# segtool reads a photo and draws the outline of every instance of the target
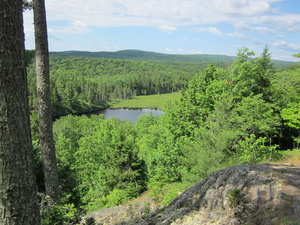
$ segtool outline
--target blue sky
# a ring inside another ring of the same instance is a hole
[[[268,44],[273,59],[297,61],[292,55],[300,52],[300,0],[294,0],[158,0],[46,0],[46,5],[48,26],[49,46],[50,51],[80,50],[87,51],[115,51],[127,49],[135,49],[174,54],[215,54],[236,55],[238,49],[246,47],[260,55],[264,47]],[[34,49],[33,21],[32,11],[25,11],[24,16],[24,23],[27,49]]]

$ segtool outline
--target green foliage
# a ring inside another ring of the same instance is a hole
[[[144,181],[145,183],[143,161],[138,158],[138,150],[135,143],[136,133],[133,125],[128,121],[122,121],[114,118],[105,121],[102,116],[94,116],[90,118],[84,117],[76,117],[68,116],[56,121],[54,125],[54,131],[57,150],[57,156],[62,179],[62,184],[65,194],[65,198],[70,200],[71,196],[79,198],[81,202],[77,201],[78,204],[86,204],[85,208],[92,210],[96,210],[98,206],[102,208],[110,206],[118,202],[118,193],[122,192],[122,202],[139,194],[144,188]]]
[[[192,185],[207,177],[208,175],[217,170],[222,169],[228,166],[229,164],[227,161],[228,155],[222,151],[216,150],[215,144],[219,144],[214,142],[213,141],[211,135],[205,132],[206,135],[202,135],[205,130],[199,130],[198,135],[194,141],[189,139],[182,141],[181,146],[183,154],[179,159],[181,164],[180,173],[182,177],[183,182]]]
[[[93,217],[88,217],[90,218],[86,218],[85,221],[84,225],[96,225],[95,220]],[[101,224],[96,224],[99,225]]]
[[[300,148],[296,148],[298,149],[295,149],[283,151],[280,152],[280,157],[275,161],[281,160],[279,161],[283,160],[285,162],[292,163],[290,164],[299,163],[300,161]]]
[[[300,144],[300,102],[297,103],[289,103],[287,106],[287,108],[282,109],[281,114],[282,118],[285,120],[285,124],[290,127],[295,129],[297,135],[293,136],[293,138],[296,144],[295,148],[299,148]]]
[[[214,110],[215,103],[217,99],[221,98],[224,94],[224,92],[228,91],[230,87],[226,81],[225,76],[225,71],[221,69],[216,68],[215,64],[211,64],[204,72],[197,76],[192,79],[189,84],[189,88],[187,90],[183,91],[180,100],[177,104],[166,107],[167,116],[168,124],[170,130],[176,137],[185,136],[191,136],[195,128],[201,126],[201,123],[205,121],[210,112]]]
[[[22,2],[23,6],[22,4],[23,10],[23,11],[27,10],[31,10],[33,6],[33,5],[32,1],[23,0],[23,4]]]
[[[62,225],[77,224],[80,220],[80,218],[77,210],[74,206],[73,204],[69,204],[61,205],[56,204],[56,205],[43,209],[41,215],[41,224],[44,225]]]
[[[115,52],[96,52],[76,51],[54,52],[50,52],[50,56],[55,57],[68,57],[79,58],[83,57],[88,58],[100,58],[117,59],[144,60],[149,61],[179,63],[197,63],[202,62],[204,67],[213,61],[218,63],[218,66],[223,66],[225,62],[230,62],[234,60],[234,57],[227,56],[223,55],[209,55],[205,54],[183,55],[165,54],[145,51],[137,50],[122,50]]]
[[[52,95],[57,112],[72,112],[95,107],[114,98],[122,99],[152,93],[164,93],[181,90],[181,95],[177,101],[169,101],[164,108],[164,114],[159,117],[148,115],[141,116],[135,124],[114,118],[106,120],[101,116],[86,117],[66,116],[54,122],[54,131],[63,203],[73,203],[75,207],[91,211],[125,203],[129,199],[135,197],[148,188],[156,200],[166,205],[183,190],[206,177],[212,172],[239,163],[257,163],[267,161],[278,156],[277,149],[289,148],[293,142],[299,143],[298,139],[300,123],[299,116],[300,69],[295,67],[275,73],[267,46],[259,57],[252,58],[255,54],[247,49],[240,50],[235,62],[227,68],[219,68],[213,63],[200,73],[194,65],[123,60],[75,58],[52,58]],[[65,213],[64,208],[55,208],[45,216],[50,220],[63,219]],[[242,197],[240,190],[234,190],[227,195],[234,205],[238,205]],[[32,114],[32,129],[33,143],[38,144],[35,115]],[[38,152],[36,155],[37,169],[40,164]],[[34,81],[30,80],[29,85],[32,90]],[[34,106],[35,100],[31,95],[30,101]]]
[[[199,72],[199,64],[190,64],[167,62],[156,62],[132,60],[109,59],[99,58],[65,58],[55,57],[50,59],[51,95],[54,115],[83,112],[99,108],[107,107],[107,103],[111,100],[116,99],[129,99],[138,95],[162,94],[176,92],[187,87],[189,80]],[[29,81],[30,103],[32,107],[36,107],[35,79],[35,67],[29,67]]]
[[[238,189],[234,189],[232,190],[229,192],[228,192],[227,196],[231,202],[234,207],[238,206],[241,202],[243,197],[242,192],[242,190]]]
[[[108,195],[104,196],[98,195],[100,194],[95,191],[91,191],[85,198],[93,199],[85,208],[89,211],[87,212],[92,212],[100,209],[107,208],[122,204],[133,197],[131,192],[135,190],[129,190],[113,189]],[[136,197],[135,194],[134,197]]]
[[[254,59],[248,58],[255,55],[255,53],[246,48],[239,51],[238,56],[239,56],[233,65],[233,76],[231,76],[230,82],[232,86],[232,90],[236,98],[239,99],[242,97],[246,97],[252,94],[256,95],[258,94],[262,94],[264,100],[269,101],[271,92],[270,89],[271,78],[272,78],[275,72],[274,66],[271,61],[271,56],[269,52],[269,48],[266,46],[261,56]]]
[[[131,99],[123,100],[115,100],[109,103],[110,104],[110,108],[153,108],[163,110],[166,104],[170,102],[174,102],[179,100],[180,96],[180,92],[174,92],[172,93],[166,94],[146,95],[141,96],[137,96]]]
[[[239,141],[237,147],[237,152],[241,161],[242,164],[251,163],[257,163],[265,160],[269,158],[271,154],[271,153],[275,151],[277,147],[276,145],[271,146],[267,146],[266,143],[266,137],[261,137],[257,138],[254,134],[251,134],[250,137],[246,137],[246,138]]]
[[[290,127],[300,130],[300,102],[297,103],[299,104],[295,103],[291,103],[287,105],[289,107],[282,109],[281,114],[282,118],[286,121],[286,125],[287,125]]]
[[[32,65],[35,55],[35,50],[26,50],[25,53],[25,64],[27,68],[31,63]],[[24,2],[28,4],[28,2],[26,1]]]
[[[150,191],[151,189],[150,195],[155,201],[160,203],[162,206],[166,206],[167,205],[177,197],[185,190],[190,187],[190,184],[189,184],[182,182],[174,182],[176,183],[167,184],[163,184],[153,183],[149,184]]]
[[[295,54],[292,56],[299,58],[300,58],[300,53],[296,54]]]
[[[300,77],[299,79],[300,68],[293,68],[291,69],[276,73],[273,82],[272,80],[274,96],[274,100],[280,108],[284,108],[290,103],[295,102],[299,102],[300,98],[299,94],[300,92]]]
[[[277,128],[279,127],[280,123],[279,115],[275,112],[273,108],[273,104],[266,102],[263,98],[261,93],[259,95],[244,97],[236,106],[234,110],[238,116],[234,121],[239,124],[242,131],[248,134],[256,134],[254,135],[262,134],[268,136],[272,134],[277,134]]]
[[[117,205],[119,205],[123,203],[130,198],[130,193],[126,193],[129,192],[125,190],[115,189],[105,198],[107,199],[107,203],[106,203],[105,207],[111,207]]]
[[[162,119],[155,118],[151,115],[147,115],[140,117],[136,124],[138,131],[138,137],[139,153],[140,157],[144,160],[147,166],[147,170],[148,178],[151,183],[158,183],[162,184],[175,182],[181,179],[180,175],[179,170],[178,156],[181,155],[181,152],[177,145],[173,135],[164,125]]]

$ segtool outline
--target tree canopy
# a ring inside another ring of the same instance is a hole
[[[166,204],[181,191],[199,181],[214,171],[231,165],[264,162],[281,157],[281,151],[299,146],[299,111],[300,71],[298,66],[277,70],[274,66],[267,46],[258,57],[248,49],[241,49],[233,63],[227,67],[220,67],[213,62],[203,69],[195,65],[171,63],[157,63],[142,61],[106,59],[66,58],[54,58],[51,62],[53,82],[52,96],[56,96],[53,103],[73,110],[77,102],[86,104],[93,99],[90,106],[95,106],[100,102],[107,104],[104,100],[119,97],[126,98],[130,96],[167,92],[171,90],[181,90],[181,96],[179,101],[167,104],[162,116],[142,115],[135,124],[115,118],[106,120],[101,116],[71,116],[63,117],[54,122],[54,132],[61,183],[63,202],[73,203],[76,207],[91,211],[124,203],[129,199],[137,196],[142,192],[148,190],[157,201]],[[103,98],[101,93],[106,93]]]

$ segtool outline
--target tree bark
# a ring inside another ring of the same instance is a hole
[[[44,0],[33,0],[34,23],[35,31],[36,59],[36,68],[37,86],[38,106],[39,124],[40,144],[42,152],[43,167],[44,171],[45,183],[46,194],[52,198],[56,202],[60,202],[60,195],[58,175],[58,171],[56,162],[55,147],[53,138],[52,123],[51,95],[50,88],[49,61],[48,39],[47,34],[46,13],[45,8],[45,4]]]
[[[27,77],[25,65],[25,54],[22,9],[22,0],[0,0],[0,225],[9,225],[40,224],[39,209],[37,199],[37,191],[33,166],[33,152],[32,148],[29,115],[27,83]]]

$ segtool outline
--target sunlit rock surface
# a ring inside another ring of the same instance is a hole
[[[100,219],[94,215],[96,222],[106,224],[150,225],[169,224],[184,224],[188,225],[201,224],[227,225],[242,224],[252,225],[261,224],[269,225],[284,224],[300,224],[300,165],[282,164],[259,164],[257,165],[245,165],[230,167],[213,173],[205,179],[184,192],[166,207],[162,209],[152,209],[151,203],[147,203],[149,208],[132,206],[122,206],[129,208],[122,210],[120,208],[112,215],[110,220]],[[109,211],[102,211],[105,215],[109,215]],[[121,214],[124,221],[120,222]]]

